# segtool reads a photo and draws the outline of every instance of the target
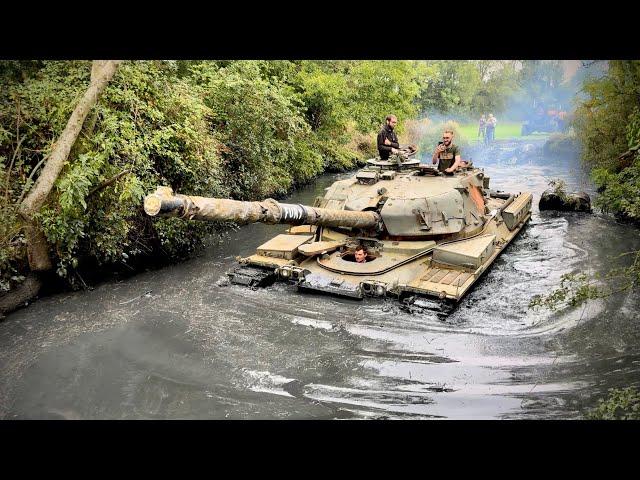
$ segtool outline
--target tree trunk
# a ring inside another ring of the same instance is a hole
[[[93,61],[90,86],[74,110],[64,130],[54,145],[49,158],[34,186],[19,208],[20,214],[25,218],[30,218],[44,203],[66,161],[71,148],[75,142],[82,128],[83,123],[102,92],[115,73],[120,61]]]
[[[70,151],[79,135],[85,120],[91,110],[97,102],[100,95],[114,75],[121,61],[101,61],[95,60],[92,65],[91,82],[89,87],[74,110],[65,128],[53,147],[48,160],[33,187],[18,209],[20,216],[24,219],[27,236],[27,247],[30,269],[35,272],[52,269],[52,263],[49,255],[47,242],[42,232],[33,220],[33,216],[44,204],[68,157]]]
[[[108,60],[104,61],[95,60],[92,64],[91,79],[89,87],[75,108],[65,128],[53,146],[48,159],[32,189],[18,208],[18,212],[24,222],[26,236],[29,267],[32,272],[18,288],[0,297],[0,318],[6,313],[13,310],[38,294],[43,281],[39,277],[39,272],[51,270],[53,266],[49,253],[49,247],[44,234],[33,218],[34,214],[38,212],[45,202],[66,162],[70,152],[80,133],[85,120],[108,83],[113,77],[121,61]]]

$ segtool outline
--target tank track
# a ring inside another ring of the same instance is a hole
[[[452,313],[456,306],[457,305],[449,301],[425,297],[417,295],[413,295],[403,298],[400,304],[400,308],[409,313],[433,313],[441,320],[445,320]]]
[[[227,273],[230,278],[230,283],[252,287],[264,287],[272,285],[276,281],[277,277],[276,273],[272,270],[251,266],[241,266]]]

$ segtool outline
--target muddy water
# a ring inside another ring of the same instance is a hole
[[[490,176],[493,188],[508,191],[533,191],[535,206],[531,222],[477,286],[444,321],[429,314],[405,313],[391,300],[354,300],[298,293],[282,283],[262,290],[223,285],[224,272],[233,266],[235,255],[246,255],[285,226],[250,225],[231,233],[228,239],[183,264],[141,274],[122,282],[101,284],[92,291],[63,294],[42,299],[0,322],[0,418],[73,419],[357,419],[375,418],[408,419],[578,418],[609,388],[639,384],[640,374],[639,296],[629,293],[554,313],[530,311],[527,306],[533,295],[550,292],[564,273],[577,271],[602,272],[623,261],[617,255],[640,247],[640,233],[600,215],[559,215],[536,210],[539,196],[551,178],[564,178],[570,186],[593,192],[574,159],[551,159],[540,156],[540,144],[506,143],[473,154],[474,162]],[[337,178],[329,175],[291,197],[290,202],[309,203]]]

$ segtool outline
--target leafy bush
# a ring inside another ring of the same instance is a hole
[[[625,166],[619,161],[619,156],[628,149],[640,143],[640,119],[638,112],[638,93],[640,89],[640,61],[610,61],[607,74],[601,78],[585,82],[583,89],[587,98],[580,102],[573,121],[576,133],[582,145],[582,157],[587,164],[594,168],[601,167],[613,172],[618,171]]]
[[[281,196],[324,171],[350,169],[376,154],[375,135],[386,114],[393,112],[404,120],[415,114],[414,98],[418,95],[420,69],[415,62],[345,61],[124,61],[88,117],[50,196],[35,218],[47,239],[59,274],[70,279],[81,258],[93,258],[97,264],[126,263],[138,255],[159,253],[171,256],[191,251],[219,226],[202,222],[187,222],[177,219],[151,219],[142,213],[142,198],[160,185],[168,185],[178,192],[252,200],[272,196]],[[91,62],[84,61],[1,62],[0,67],[0,174],[0,214],[0,288],[7,289],[20,279],[27,263],[21,222],[16,214],[19,203],[29,191],[77,103],[90,83]]]
[[[640,87],[640,61],[610,61],[607,73],[601,78],[586,81],[583,87],[586,98],[580,101],[573,120],[576,135],[581,145],[582,159],[591,169],[591,175],[598,188],[599,195],[594,202],[596,206],[619,217],[638,221],[640,217],[640,165],[637,152],[640,147],[640,110],[638,106]],[[640,283],[640,251],[624,253],[633,259],[629,265],[612,269],[603,276],[604,283],[597,283],[598,275],[593,277],[582,274],[563,276],[560,288],[545,296],[534,297],[529,305],[534,308],[543,306],[554,309],[560,304],[577,305],[590,299],[606,297],[612,294],[637,288]]]
[[[590,410],[586,413],[585,418],[593,420],[640,420],[640,392],[635,388],[630,387],[622,389],[610,389],[608,398],[599,400],[597,407]]]
[[[209,110],[203,99],[203,92],[175,78],[175,66],[168,62],[125,62],[108,86],[70,154],[68,163],[57,180],[54,190],[37,217],[58,261],[58,273],[65,277],[83,255],[93,257],[100,263],[126,262],[129,257],[154,250],[153,245],[175,246],[193,248],[215,227],[188,223],[179,231],[160,231],[155,227],[164,223],[150,221],[142,214],[141,199],[159,184],[172,186],[176,189],[202,195],[224,195],[229,192],[223,185],[218,153],[219,144],[211,133],[206,118]],[[24,82],[12,85],[10,93],[11,102],[2,106],[0,116],[4,133],[17,121],[24,122],[22,149],[11,173],[12,195],[12,212],[20,199],[20,193],[30,187],[29,173],[50,152],[50,146],[63,129],[79,97],[88,87],[91,63],[79,62],[45,62],[43,68]],[[17,135],[11,135],[9,144],[17,145]]]
[[[554,133],[548,138],[543,147],[543,151],[546,156],[561,156],[566,155],[573,156],[579,149],[579,144],[577,138],[573,135]]]
[[[192,68],[194,81],[203,89],[207,106],[211,109],[211,123],[217,138],[221,144],[220,154],[224,170],[224,183],[230,186],[231,193],[235,198],[254,199],[273,194],[282,195],[298,183],[306,182],[321,172],[324,166],[321,156],[314,148],[310,128],[301,116],[301,98],[276,76],[266,79],[261,77],[261,67],[266,62],[252,61],[239,61],[222,68],[205,62]]]
[[[636,158],[632,165],[618,173],[613,173],[605,168],[597,168],[592,171],[592,176],[597,186],[599,187],[600,195],[596,198],[595,205],[604,211],[619,214],[629,219],[640,220],[640,161]]]

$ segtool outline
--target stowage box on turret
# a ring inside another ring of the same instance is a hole
[[[288,231],[257,247],[256,254],[239,259],[240,266],[229,273],[232,283],[262,286],[277,280],[291,282],[301,289],[359,298],[366,296],[396,296],[403,299],[429,297],[454,303],[459,301],[531,218],[532,193],[508,194],[489,190],[489,179],[481,169],[468,166],[449,176],[414,160],[398,161],[374,160],[351,178],[335,182],[313,206],[285,204],[269,199],[259,202],[245,202],[174,194],[169,187],[161,187],[145,199],[145,210],[149,215],[178,216],[190,219],[217,221],[280,223],[292,225]],[[366,248],[366,262],[358,263],[355,259],[355,248],[361,245]]]

